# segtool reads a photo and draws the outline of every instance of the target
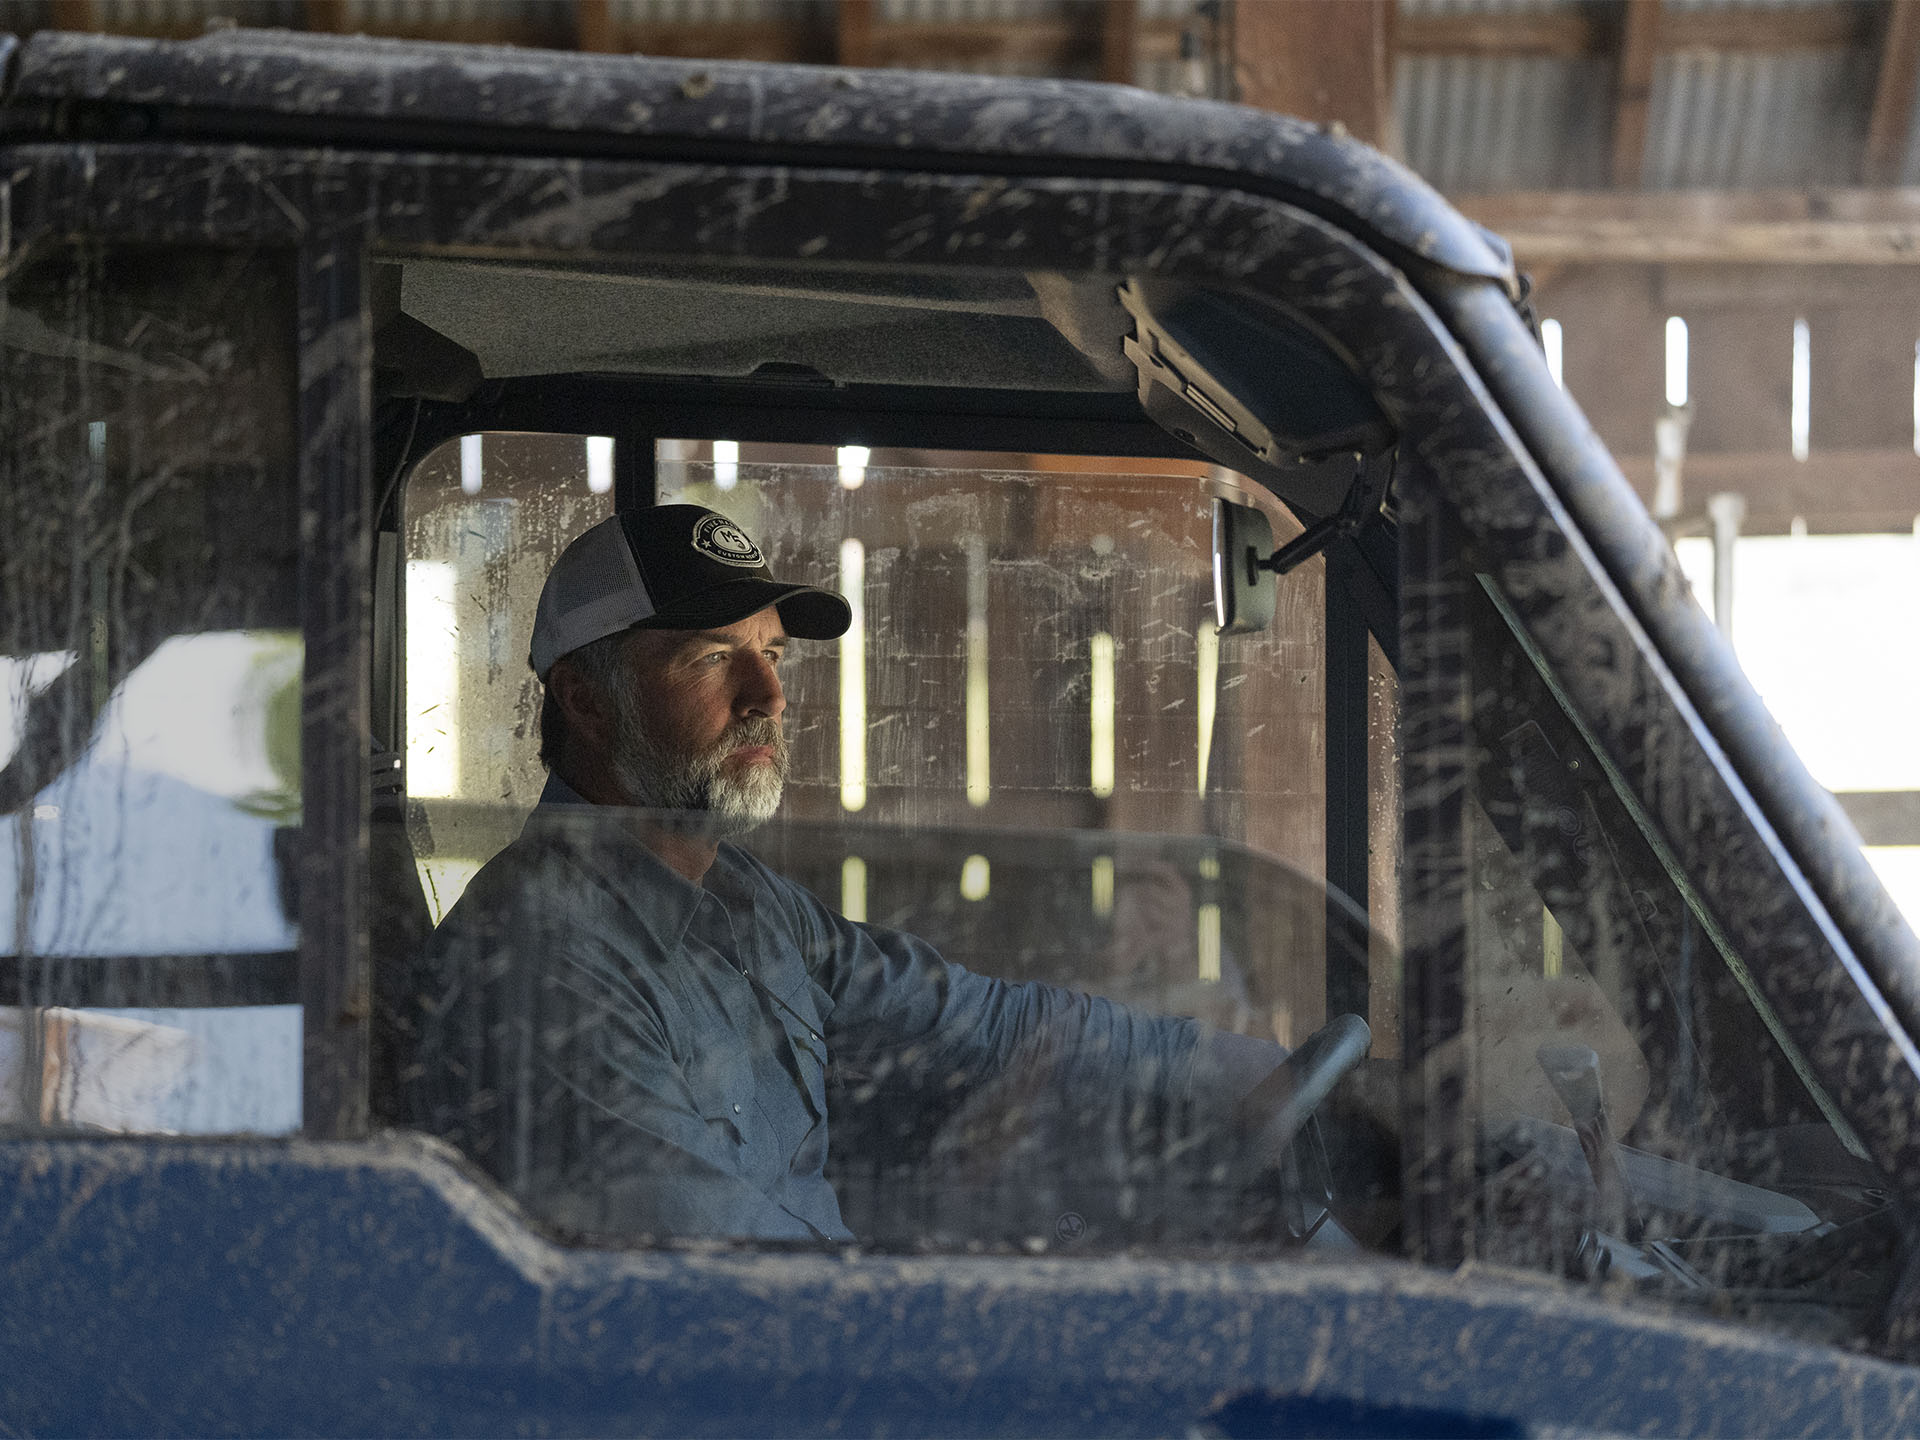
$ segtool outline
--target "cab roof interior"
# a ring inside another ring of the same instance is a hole
[[[453,259],[421,259],[403,264],[398,309],[473,354],[484,379],[570,373],[747,377],[759,372],[811,373],[827,383],[1127,392],[1136,378],[1120,347],[1131,321],[1113,297],[1113,283],[985,270],[967,273],[665,262],[594,269]],[[1088,349],[1078,349],[1068,335],[1083,337]]]
[[[1211,459],[1260,481],[1316,516],[1338,508],[1352,472],[1351,455],[1384,453],[1394,437],[1368,389],[1324,341],[1274,307],[1164,281],[1014,270],[671,259],[588,266],[544,260],[432,256],[376,264],[373,291],[377,393],[384,399],[434,402],[423,431],[416,412],[405,428],[423,442],[473,428],[583,428],[602,434],[610,418],[639,433],[726,434],[799,443],[864,443],[932,449],[1050,451]]]

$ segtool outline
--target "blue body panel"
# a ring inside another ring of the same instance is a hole
[[[849,1253],[615,1252],[563,1248],[533,1234],[470,1172],[431,1142],[399,1136],[367,1146],[175,1141],[7,1141],[1,1164],[15,1177],[0,1234],[11,1301],[0,1313],[0,1415],[10,1433],[774,1434],[1444,1434],[1608,1433],[1821,1435],[1911,1433],[1920,1422],[1920,1372],[1640,1306],[1603,1302],[1556,1283],[1493,1271],[1442,1275],[1387,1261],[1329,1264],[1036,1257],[889,1257]]]

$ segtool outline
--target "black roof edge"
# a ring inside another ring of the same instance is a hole
[[[693,61],[230,29],[185,42],[40,31],[20,51],[17,79],[0,113],[0,134],[15,139],[207,140],[698,161],[1158,180],[1266,194],[1338,223],[1390,255],[1497,282],[1512,298],[1518,289],[1510,258],[1414,173],[1338,130],[1242,106],[1158,96],[1131,87],[909,71],[863,71],[736,61]]]

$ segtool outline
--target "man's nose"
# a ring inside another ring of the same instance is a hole
[[[735,709],[739,714],[763,716],[778,719],[786,708],[783,688],[775,666],[764,655],[749,652],[744,657],[735,698]]]

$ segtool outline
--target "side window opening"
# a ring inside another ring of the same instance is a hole
[[[298,922],[292,879],[301,815],[300,734],[303,655],[297,597],[289,264],[271,253],[77,245],[47,252],[10,276],[0,378],[0,522],[10,538],[0,576],[0,936],[0,1114],[8,1123],[53,1129],[198,1133],[289,1133],[301,1125],[301,1013],[295,1001]]]

